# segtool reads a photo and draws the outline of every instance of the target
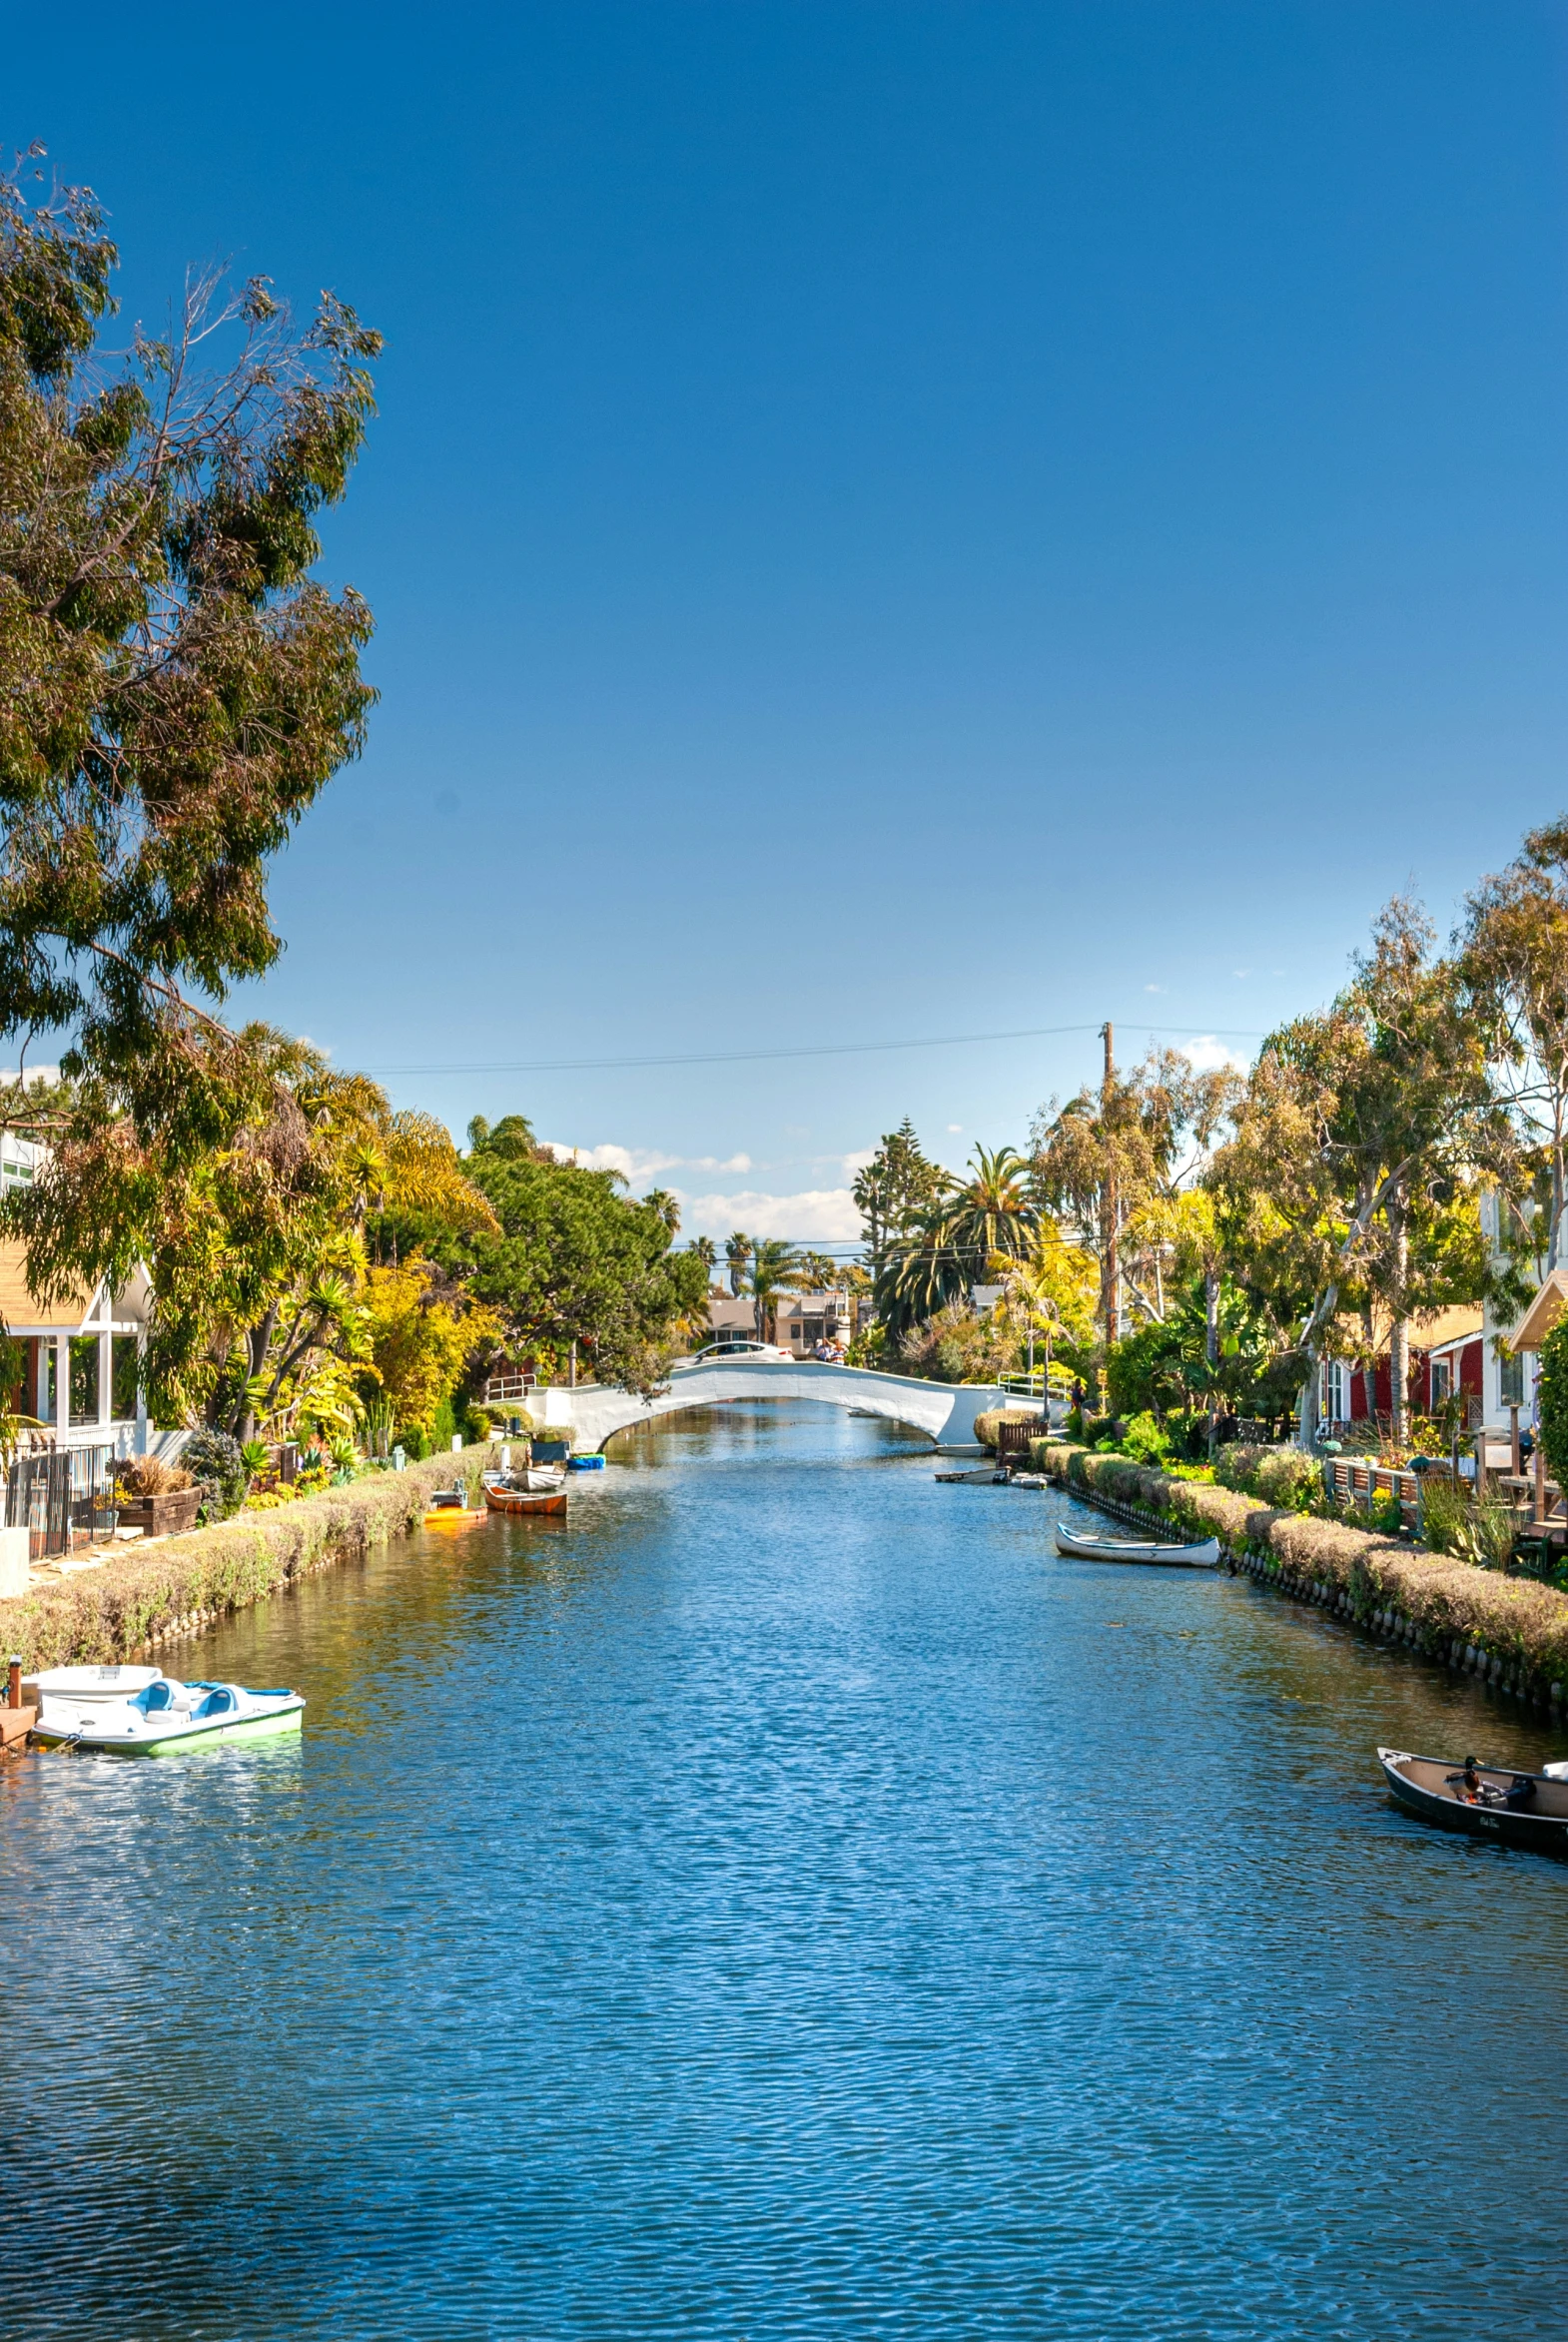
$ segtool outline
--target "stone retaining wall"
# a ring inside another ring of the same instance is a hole
[[[198,1631],[219,1617],[265,1598],[324,1568],[355,1558],[418,1525],[432,1489],[451,1485],[457,1470],[472,1484],[496,1450],[477,1446],[361,1480],[273,1509],[239,1513],[229,1520],[142,1548],[137,1543],[110,1550],[102,1565],[0,1603],[0,1659],[19,1652],[29,1673],[50,1665],[119,1661]]]
[[[1568,1683],[1568,1596],[1532,1580],[1510,1577],[1341,1523],[1271,1508],[1253,1497],[1209,1484],[1176,1480],[1127,1458],[1089,1451],[1066,1442],[1041,1439],[1031,1449],[1037,1466],[1070,1487],[1135,1506],[1193,1535],[1215,1535],[1235,1565],[1255,1580],[1322,1606],[1368,1630],[1393,1636],[1443,1664],[1471,1672],[1542,1706],[1560,1706]]]

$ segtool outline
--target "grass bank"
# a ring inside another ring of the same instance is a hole
[[[1397,1638],[1445,1665],[1472,1673],[1544,1706],[1561,1704],[1568,1684],[1568,1595],[1533,1581],[1510,1577],[1349,1525],[1271,1507],[1255,1497],[1210,1484],[1171,1479],[1157,1468],[1056,1440],[1039,1439],[1031,1444],[1036,1466],[1071,1486],[1139,1509],[1193,1535],[1215,1535],[1236,1564],[1257,1580],[1329,1609],[1372,1632]]]
[[[144,1549],[135,1544],[113,1548],[100,1566],[0,1603],[0,1658],[19,1652],[28,1671],[51,1665],[118,1661],[197,1632],[217,1618],[286,1589],[303,1577],[358,1557],[414,1527],[423,1515],[431,1489],[452,1484],[455,1465],[473,1482],[494,1449],[476,1446],[409,1465],[400,1473],[380,1474],[274,1509],[246,1512]]]

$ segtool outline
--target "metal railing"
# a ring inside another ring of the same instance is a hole
[[[118,1517],[115,1499],[115,1460],[113,1448],[47,1448],[17,1459],[11,1466],[5,1481],[5,1524],[29,1529],[29,1560],[34,1561],[65,1555],[80,1547],[113,1537]]]

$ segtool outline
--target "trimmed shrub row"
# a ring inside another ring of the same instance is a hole
[[[1568,1595],[1529,1580],[1512,1578],[1340,1523],[1282,1510],[1224,1487],[1176,1480],[1125,1457],[1093,1453],[1064,1442],[1040,1438],[1031,1444],[1036,1468],[1097,1494],[1142,1507],[1194,1536],[1216,1535],[1227,1552],[1262,1580],[1318,1601],[1373,1631],[1396,1633],[1444,1664],[1465,1666],[1539,1702],[1561,1698],[1568,1679]]]
[[[423,1515],[431,1489],[452,1484],[455,1466],[472,1485],[494,1451],[483,1445],[408,1466],[402,1473],[384,1473],[269,1511],[246,1512],[141,1551],[135,1544],[117,1549],[99,1566],[0,1604],[0,1658],[20,1652],[27,1672],[52,1665],[120,1661],[266,1597],[325,1567],[353,1558],[413,1528]]]
[[[1016,1406],[980,1411],[974,1418],[975,1436],[980,1445],[988,1451],[994,1451],[997,1443],[997,1433],[1000,1425],[1040,1421],[1039,1407]]]

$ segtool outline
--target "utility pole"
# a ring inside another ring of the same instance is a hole
[[[1120,1337],[1121,1302],[1119,1252],[1120,1202],[1114,1145],[1111,1128],[1115,1081],[1114,1028],[1109,1020],[1101,1029],[1104,1046],[1104,1069],[1102,1099],[1102,1125],[1107,1148],[1102,1209],[1102,1310],[1108,1345]]]

